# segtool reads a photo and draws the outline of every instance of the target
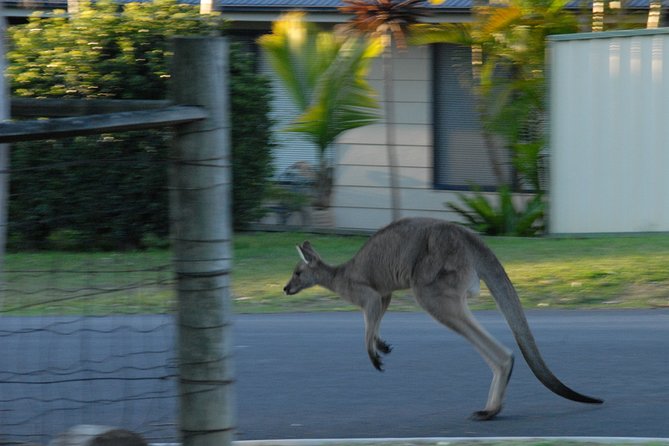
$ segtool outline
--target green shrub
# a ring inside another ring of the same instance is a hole
[[[17,144],[13,146],[10,194],[10,236],[15,248],[37,248],[61,243],[63,229],[81,236],[80,245],[88,249],[127,249],[144,247],[148,236],[164,240],[169,233],[167,174],[169,131],[153,130]],[[171,54],[169,38],[176,35],[208,35],[222,30],[220,17],[199,14],[197,6],[180,4],[173,0],[155,0],[144,3],[127,3],[119,12],[117,2],[102,0],[93,4],[83,3],[78,14],[71,16],[31,17],[28,24],[10,27],[9,76],[14,95],[33,97],[107,98],[116,99],[162,99],[166,97],[169,78],[167,69]],[[271,149],[268,113],[270,91],[268,81],[254,73],[250,55],[232,45],[230,56],[230,79],[234,225],[240,228],[262,215],[261,205],[271,174]]]
[[[473,195],[457,194],[461,201],[465,204],[466,208],[461,207],[453,203],[447,203],[448,207],[464,217],[468,226],[478,232],[489,235],[535,236],[544,230],[545,203],[542,194],[537,194],[521,208],[517,208],[513,201],[513,196],[508,187],[503,187],[498,190],[499,205],[495,206],[480,190],[474,190]]]
[[[164,132],[131,132],[97,137],[81,137],[52,141],[40,141],[17,144],[12,149],[12,169],[10,187],[10,233],[15,233],[23,244],[11,247],[15,249],[58,248],[49,242],[53,234],[63,230],[74,231],[79,234],[81,249],[130,249],[140,247],[144,233],[153,233],[166,238],[168,233],[167,152],[163,148],[169,143],[169,134]]]
[[[271,99],[271,85],[268,79],[255,73],[252,59],[233,44],[231,54],[230,100],[231,104],[231,128],[233,167],[233,221],[236,229],[244,229],[248,224],[261,218],[266,212],[263,204],[269,192],[273,172],[272,153],[274,146],[272,139],[271,122],[269,118]]]

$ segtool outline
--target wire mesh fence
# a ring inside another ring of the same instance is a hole
[[[128,147],[138,137],[121,135],[68,140],[14,148],[10,193],[9,250],[3,266],[0,303],[0,444],[33,443],[45,444],[57,434],[77,424],[102,424],[136,431],[149,441],[167,442],[177,439],[176,412],[177,391],[174,314],[175,294],[170,252],[165,243],[168,223],[167,210],[166,147],[146,143]],[[166,141],[161,135],[154,136],[154,141]]]
[[[234,378],[230,347],[229,277],[231,266],[231,178],[227,83],[228,49],[226,38],[174,38],[173,89],[175,103],[199,104],[195,113],[185,118],[160,117],[165,110],[133,116],[130,123],[118,114],[76,118],[78,128],[67,135],[172,126],[172,133],[160,131],[63,140],[22,143],[12,148],[8,246],[13,254],[4,256],[0,280],[0,335],[3,339],[0,368],[0,443],[44,443],[54,435],[78,424],[102,424],[135,431],[151,442],[169,442],[179,437],[185,446],[231,445],[236,426],[232,393]],[[2,142],[35,140],[52,134],[43,130],[72,120],[31,121],[27,127],[39,129],[33,134],[22,124],[4,123]],[[165,245],[168,228],[172,228],[173,262]],[[170,313],[178,300],[178,325]]]

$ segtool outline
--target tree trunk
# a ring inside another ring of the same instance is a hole
[[[662,0],[650,0],[649,7],[647,22],[647,28],[652,29],[659,28],[662,24],[662,16],[663,11]]]
[[[593,0],[592,5],[592,32],[599,32],[604,31],[604,16],[605,4],[603,0]]]
[[[383,66],[385,113],[386,143],[389,167],[389,182],[391,197],[392,222],[401,218],[400,203],[398,171],[397,150],[395,138],[395,127],[394,92],[392,46],[392,42],[389,29],[388,29],[383,56]]]
[[[328,165],[326,158],[326,148],[320,148],[320,153],[319,166],[316,175],[316,197],[314,201],[314,207],[317,209],[329,209],[331,198],[333,177],[332,170]]]

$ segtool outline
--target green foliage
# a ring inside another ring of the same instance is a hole
[[[545,68],[546,37],[550,35],[578,32],[578,24],[575,16],[565,8],[566,0],[511,0],[502,6],[480,6],[474,8],[475,21],[466,24],[420,25],[415,27],[412,42],[421,44],[443,42],[472,46],[473,69],[475,80],[473,89],[479,101],[479,110],[484,131],[502,136],[511,152],[513,165],[518,178],[510,184],[528,186],[538,193],[520,210],[512,202],[511,185],[505,185],[499,189],[500,206],[496,209],[485,196],[475,189],[474,196],[459,195],[468,210],[449,202],[448,206],[466,218],[470,226],[486,234],[534,235],[541,231],[545,207],[540,179],[540,153],[545,146],[544,121],[546,110],[546,87]]]
[[[312,23],[304,21],[302,13],[291,13],[284,16],[274,24],[272,33],[261,37],[258,42],[268,54],[273,67],[287,88],[302,113],[287,130],[304,133],[310,136],[322,152],[344,131],[370,124],[378,119],[378,105],[374,91],[365,78],[372,58],[380,54],[382,48],[379,39],[362,40],[356,37],[348,37],[320,30]]]
[[[496,207],[490,199],[479,190],[474,191],[473,195],[458,194],[459,198],[465,204],[466,209],[450,202],[447,206],[465,218],[469,227],[483,234],[490,235],[533,236],[544,230],[543,220],[545,212],[545,204],[541,194],[535,195],[525,206],[518,209],[513,200],[513,195],[508,187],[503,187],[498,190],[498,198],[499,202]]]
[[[231,104],[230,122],[231,126],[233,173],[233,223],[236,229],[244,229],[251,223],[261,218],[266,211],[262,204],[269,193],[273,171],[272,152],[274,146],[272,138],[272,123],[269,117],[271,102],[271,87],[268,79],[255,73],[251,56],[232,44],[231,51],[230,100]]]
[[[168,233],[168,207],[166,166],[167,153],[164,147],[170,142],[168,133],[152,132],[132,132],[98,137],[79,137],[60,140],[22,143],[13,146],[10,190],[9,227],[13,248],[35,249],[45,246],[50,248],[91,250],[96,249],[125,249],[141,247],[144,234],[152,233],[165,238]]]
[[[12,172],[10,206],[10,238],[17,247],[41,247],[47,241],[53,246],[72,245],[73,234],[79,235],[79,249],[111,249],[153,246],[168,233],[167,163],[169,140],[169,131],[148,131],[17,144],[12,147]],[[83,2],[79,13],[68,19],[63,14],[52,17],[32,16],[27,24],[9,28],[12,47],[8,54],[9,62],[8,73],[14,95],[33,97],[109,98],[116,99],[165,99],[169,80],[170,37],[177,35],[206,35],[219,33],[224,23],[215,15],[200,15],[196,7],[167,0],[125,4],[121,9],[113,0],[102,0],[93,4]],[[261,215],[260,206],[271,175],[270,123],[267,116],[270,90],[267,80],[253,73],[251,56],[232,45],[230,57],[231,75],[230,84],[233,166],[233,209],[235,226],[241,228]]]
[[[327,165],[325,152],[340,134],[348,130],[370,124],[378,119],[378,104],[374,96],[374,91],[367,82],[366,77],[371,60],[381,52],[382,48],[379,39],[361,39],[319,30],[314,24],[303,20],[303,13],[289,13],[273,24],[273,33],[262,36],[258,42],[267,53],[274,69],[288,90],[301,113],[286,130],[306,134],[319,149],[320,164],[318,173],[316,206],[328,207],[331,182],[331,168]]]
[[[323,151],[344,131],[368,125],[378,120],[378,104],[374,96],[375,92],[365,79],[370,58],[375,54],[375,49],[369,46],[361,45],[359,40],[349,38],[341,43],[336,55],[327,68],[319,77],[311,102],[306,110],[287,130],[309,134]]]
[[[30,17],[28,24],[9,28],[9,32],[14,48],[8,52],[9,66],[7,71],[14,93],[21,96],[84,97],[88,98],[141,99],[164,99],[169,76],[167,62],[171,54],[169,38],[178,35],[207,35],[221,31],[223,21],[216,15],[199,15],[195,7],[178,3],[174,0],[155,0],[144,3],[128,3],[119,11],[115,0],[101,0],[94,3],[81,2],[79,13],[69,18],[61,11],[56,11],[54,18],[36,14]]]
[[[545,146],[543,122],[546,111],[546,83],[545,70],[546,36],[578,32],[578,23],[574,14],[565,8],[567,2],[563,0],[512,0],[502,6],[480,6],[474,8],[475,21],[466,24],[420,25],[415,27],[411,42],[419,44],[442,42],[471,46],[477,63],[472,66],[475,77],[474,91],[479,99],[479,107],[485,131],[495,133],[504,137],[512,154],[513,161],[524,181],[539,190],[538,177],[540,146]]]

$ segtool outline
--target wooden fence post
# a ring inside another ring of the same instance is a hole
[[[210,115],[206,119],[176,127],[170,172],[171,204],[171,223],[178,291],[178,336],[180,412],[180,428],[183,446],[229,446],[233,440],[235,423],[232,362],[230,281],[232,232],[231,227],[231,176],[228,107],[228,42],[222,37],[186,37],[174,39],[174,55],[172,71],[172,98],[175,103],[203,107]]]

